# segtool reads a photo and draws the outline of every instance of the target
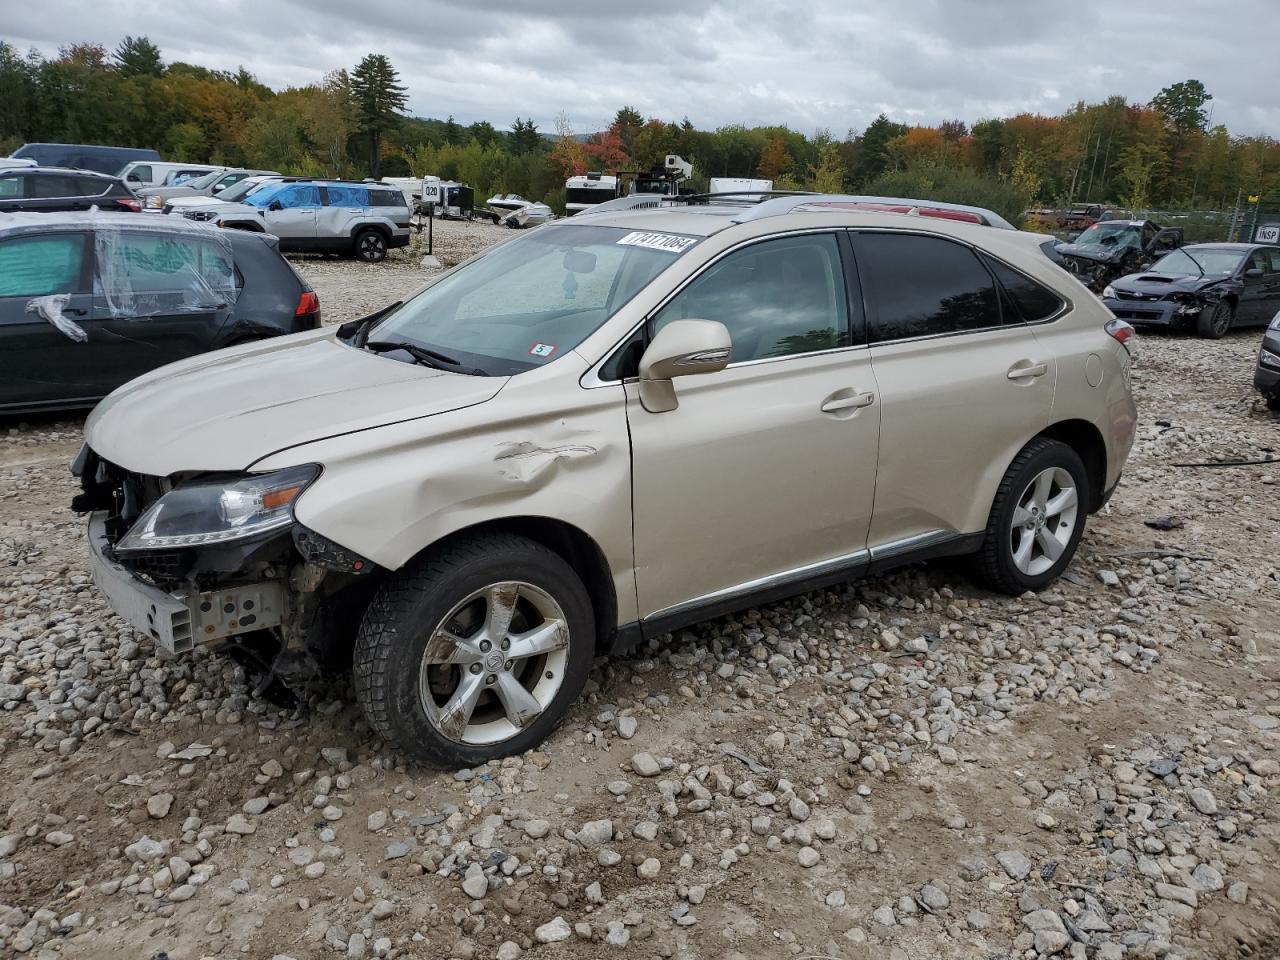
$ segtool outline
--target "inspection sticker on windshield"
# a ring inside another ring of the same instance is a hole
[[[654,232],[631,232],[617,241],[618,245],[630,245],[679,254],[697,242],[697,238],[686,237]]]
[[[558,349],[557,345],[538,342],[535,342],[528,351],[528,355],[540,358],[546,358],[552,356]]]

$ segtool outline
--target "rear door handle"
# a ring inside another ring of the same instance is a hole
[[[865,392],[850,394],[842,390],[824,400],[821,405],[820,410],[827,413],[860,408],[868,406],[875,402],[875,394],[871,392]]]
[[[1007,378],[1011,380],[1034,379],[1046,375],[1049,366],[1045,363],[1028,360],[1020,360],[1011,366],[1007,372]]]

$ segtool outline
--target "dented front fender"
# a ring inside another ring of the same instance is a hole
[[[635,618],[631,515],[631,467],[624,392],[620,384],[585,388],[578,381],[587,364],[571,352],[554,363],[512,378],[491,400],[464,409],[301,445],[255,463],[253,470],[270,470],[287,463],[321,463],[322,475],[297,502],[296,518],[309,528],[388,569],[398,569],[423,550],[451,534],[484,523],[524,517],[547,518],[572,525],[595,541],[608,563],[615,582],[621,623]]]

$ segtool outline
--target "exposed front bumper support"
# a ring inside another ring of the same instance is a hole
[[[106,532],[106,512],[98,510],[89,516],[88,537],[91,570],[96,584],[116,613],[126,620],[137,630],[150,636],[160,649],[170,654],[186,652],[198,644],[280,625],[285,617],[288,600],[284,583],[269,581],[202,592],[192,590],[166,591],[141,580],[111,557]]]

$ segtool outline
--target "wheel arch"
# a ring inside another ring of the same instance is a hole
[[[389,244],[391,239],[391,231],[383,224],[377,222],[361,221],[352,226],[349,233],[350,239],[354,242],[359,235],[366,230],[374,230],[382,234],[384,238]]]
[[[1088,513],[1095,513],[1102,505],[1106,486],[1107,466],[1107,454],[1105,441],[1102,434],[1094,424],[1082,419],[1071,419],[1055,423],[1037,435],[1064,443],[1075,451],[1085,466],[1089,489]]]
[[[484,533],[507,533],[526,537],[553,551],[568,563],[582,580],[591,600],[595,622],[597,652],[606,650],[616,630],[618,606],[612,574],[604,553],[592,537],[579,528],[565,521],[544,516],[522,515],[488,520],[452,531],[421,550],[416,557],[439,550],[460,539]]]

